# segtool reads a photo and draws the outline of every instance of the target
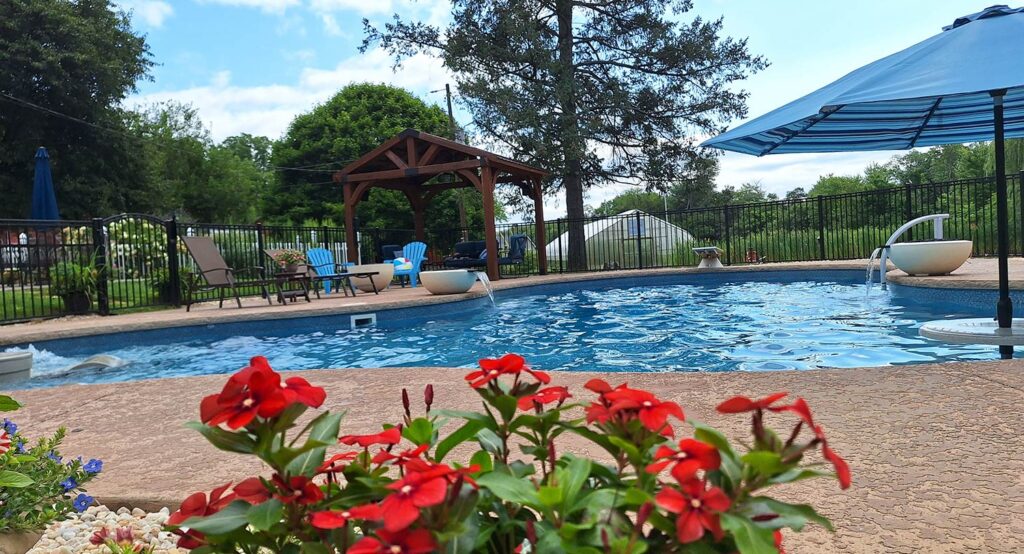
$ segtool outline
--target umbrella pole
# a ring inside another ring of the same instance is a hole
[[[1004,128],[1004,117],[1003,100],[1006,90],[991,91],[993,104],[996,192],[997,208],[997,222],[999,297],[997,304],[997,319],[1000,328],[1010,328],[1012,324],[1013,310],[1012,301],[1009,295],[1008,260],[1008,242],[1007,187],[1005,161]],[[1010,359],[1013,355],[1013,345],[1000,345],[1000,354],[1002,359]]]

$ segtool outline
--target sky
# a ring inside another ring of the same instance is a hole
[[[279,139],[294,116],[308,111],[350,82],[382,82],[406,88],[428,102],[444,105],[443,88],[450,77],[438,60],[420,55],[393,71],[391,59],[379,48],[360,53],[364,18],[380,25],[398,11],[405,17],[441,24],[448,20],[449,0],[114,0],[132,14],[133,26],[145,34],[155,60],[151,81],[140,83],[139,91],[128,100],[134,106],[170,100],[194,104],[216,140],[244,132]],[[766,57],[771,66],[736,85],[749,92],[749,117],[756,117],[831,82],[854,69],[934,35],[956,18],[991,5],[993,0],[695,0],[692,15],[724,19],[724,34],[738,38],[747,37],[750,52]],[[727,152],[721,159],[720,186],[756,183],[780,195],[796,187],[810,188],[821,174],[858,174],[870,162],[885,162],[899,151],[840,154],[789,154],[760,158]],[[594,206],[626,189],[623,185],[591,189],[586,202]],[[566,212],[559,197],[545,201],[546,217],[558,217]],[[466,114],[457,109],[455,118],[468,122]]]

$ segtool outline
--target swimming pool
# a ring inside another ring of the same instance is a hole
[[[994,312],[995,292],[930,289],[893,286],[887,291],[865,288],[861,271],[761,271],[666,275],[582,281],[510,289],[499,293],[496,308],[486,298],[377,312],[376,327],[351,329],[350,315],[230,323],[57,340],[18,346],[37,350],[33,378],[13,386],[32,388],[74,383],[96,383],[231,372],[244,365],[250,356],[263,353],[280,370],[343,367],[439,366],[470,367],[477,359],[512,351],[523,354],[536,367],[546,369],[609,371],[764,371],[790,369],[839,368],[998,358],[993,347],[943,344],[918,337],[919,324],[932,319],[986,316]],[[67,372],[63,369],[95,354],[109,354],[125,360],[122,367]]]

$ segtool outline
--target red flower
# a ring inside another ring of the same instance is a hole
[[[499,359],[482,359],[478,362],[481,369],[467,374],[465,378],[473,388],[480,388],[503,375],[517,375],[524,371],[530,374],[542,384],[550,383],[550,377],[545,373],[532,370],[527,366],[524,357],[514,354],[507,354]]]
[[[631,415],[635,412],[637,417],[648,430],[670,436],[674,434],[671,427],[667,425],[667,420],[670,415],[684,422],[685,418],[683,411],[679,405],[673,402],[663,402],[647,391],[621,387],[603,395],[611,404],[608,412],[613,416],[625,411]]]
[[[324,494],[320,487],[313,482],[310,478],[303,476],[296,476],[290,477],[286,482],[280,475],[275,474],[271,480],[277,489],[277,493],[273,496],[283,503],[288,504],[293,502],[304,505],[314,504],[324,498]]]
[[[782,544],[783,538],[781,530],[774,530],[773,535],[774,545],[778,553],[779,554],[786,554]]]
[[[279,415],[290,404],[281,385],[280,376],[264,363],[259,362],[261,357],[254,357],[250,364],[229,378],[221,393],[208,396],[201,402],[200,410],[201,420],[208,425],[215,426],[225,423],[232,429],[237,429],[248,425],[257,415],[262,418],[270,418]]]
[[[383,529],[376,531],[377,537],[365,537],[348,549],[347,554],[428,554],[434,552],[436,548],[436,544],[431,533],[424,529],[406,530],[398,532],[392,532]]]
[[[442,503],[446,497],[448,482],[445,478],[430,474],[409,472],[403,479],[391,484],[386,487],[396,492],[386,496],[380,505],[385,514],[384,527],[387,531],[395,532],[406,528],[418,519],[421,508],[425,508]]]
[[[562,386],[556,386],[539,390],[534,394],[525,396],[518,399],[518,407],[523,410],[527,410],[533,407],[534,403],[545,404],[556,402],[560,403],[571,397],[571,395],[566,387]]]
[[[359,453],[357,452],[338,453],[334,455],[318,467],[317,472],[319,474],[342,472],[347,465],[345,462],[351,461],[357,458]]]
[[[657,494],[655,501],[660,507],[678,515],[676,522],[677,537],[680,542],[685,544],[699,540],[704,534],[705,530],[711,531],[716,540],[720,540],[725,535],[720,525],[719,512],[727,510],[731,502],[721,489],[714,487],[707,489],[705,482],[695,479],[681,485],[681,489],[666,487]]]
[[[6,430],[0,429],[0,455],[6,453],[10,448],[11,442],[10,437],[7,433]]]
[[[609,392],[613,390],[611,386],[607,382],[599,378],[595,378],[588,381],[583,387],[587,389],[602,395]]]
[[[270,498],[270,492],[260,478],[256,477],[251,477],[240,482],[234,487],[233,492],[236,498],[247,502],[253,505],[261,504]]]
[[[369,520],[378,521],[383,519],[383,512],[379,506],[375,504],[371,504],[339,510],[321,511],[312,513],[310,519],[311,525],[319,529],[333,529],[344,527],[350,519],[363,520]]]
[[[290,404],[298,402],[313,408],[319,408],[323,403],[326,398],[326,393],[323,388],[313,386],[305,379],[301,377],[291,377],[285,380],[282,386],[287,401]]]
[[[418,473],[421,479],[426,480],[441,477],[445,479],[449,483],[454,483],[461,475],[464,481],[469,483],[475,487],[476,483],[469,475],[480,470],[479,465],[473,465],[462,468],[453,468],[447,465],[419,458],[410,458],[405,462],[404,467],[406,471]]]
[[[430,444],[425,444],[417,447],[418,448],[403,451],[396,455],[382,449],[378,454],[374,456],[371,460],[373,464],[382,464],[388,461],[397,460],[396,465],[402,465],[410,460],[419,458],[420,455],[429,449]]]
[[[793,412],[809,427],[813,430],[817,441],[822,444],[822,456],[834,466],[841,489],[845,490],[851,486],[852,478],[849,466],[837,453],[830,448],[822,427],[815,424],[812,414],[806,401],[802,398],[797,398],[792,405],[782,406],[770,409],[777,412],[786,411]]]
[[[179,525],[191,517],[204,517],[218,512],[235,499],[234,495],[223,496],[230,486],[230,482],[210,492],[208,500],[206,493],[200,492],[195,493],[186,498],[177,511],[171,514],[166,523],[175,526]],[[183,531],[177,528],[174,532],[180,536],[177,545],[182,548],[189,549],[194,549],[202,546],[205,542],[203,534],[193,530]]]
[[[684,439],[679,442],[679,451],[666,446],[660,446],[655,454],[655,460],[659,460],[647,466],[646,471],[650,473],[658,473],[671,464],[673,465],[671,472],[674,478],[681,483],[685,483],[697,476],[699,470],[711,471],[719,468],[721,461],[718,450],[709,444],[693,439]]]
[[[109,532],[106,527],[102,527],[102,528],[95,532],[90,538],[90,543],[99,546],[104,545],[109,537]]]
[[[393,427],[376,434],[364,435],[348,435],[340,437],[339,442],[348,445],[357,445],[364,448],[377,444],[398,444],[401,440],[401,431],[398,427]]]
[[[772,404],[789,394],[785,392],[779,392],[757,400],[753,400],[744,396],[735,396],[723,402],[716,407],[720,413],[729,414],[747,412],[758,410],[771,409]]]

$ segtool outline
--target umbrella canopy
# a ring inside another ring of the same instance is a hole
[[[942,32],[915,45],[865,66],[820,89],[703,143],[707,146],[760,156],[767,154],[891,150],[993,139],[993,119],[991,91],[1004,91],[1005,131],[1007,137],[1024,137],[1024,56],[1021,39],[1024,35],[1024,8],[993,7],[959,18]]]
[[[785,153],[835,152],[907,149],[920,146],[995,140],[995,156],[999,274],[999,296],[996,313],[1000,328],[1012,327],[1012,302],[1009,295],[1007,201],[1004,138],[1024,136],[1024,9],[999,5],[956,19],[939,34],[906,49],[865,66],[816,91],[703,143],[707,146],[760,156]],[[1012,345],[1000,345],[1003,358],[1012,357]]]
[[[40,147],[35,156],[35,171],[30,219],[43,220],[60,220],[54,189],[48,154],[44,147]]]

